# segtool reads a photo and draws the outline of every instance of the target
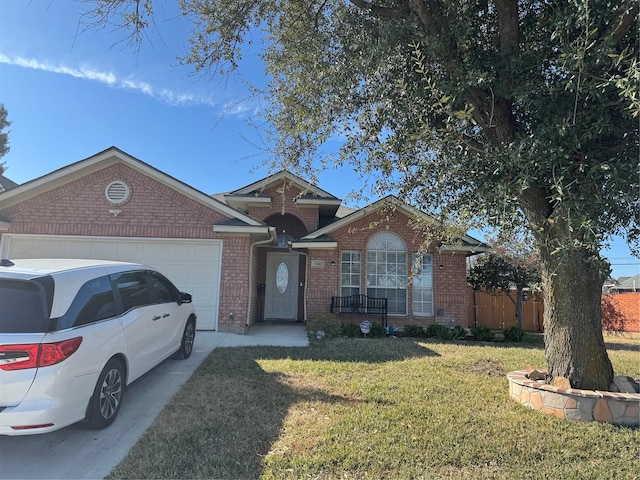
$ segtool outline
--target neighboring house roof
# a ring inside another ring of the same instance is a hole
[[[0,193],[10,190],[18,186],[18,184],[9,179],[3,175],[0,174]]]
[[[111,147],[105,150],[85,159],[61,168],[50,173],[25,183],[14,187],[0,195],[0,209],[10,206],[36,196],[111,165],[118,163],[123,163],[178,191],[184,195],[219,212],[230,219],[238,220],[235,225],[226,223],[223,227],[226,232],[233,227],[237,228],[241,231],[245,231],[247,227],[259,227],[267,233],[268,228],[266,224],[251,217],[231,206],[217,200],[161,171],[115,147]]]
[[[640,274],[632,277],[619,277],[616,288],[619,290],[623,289],[628,290],[640,291]]]

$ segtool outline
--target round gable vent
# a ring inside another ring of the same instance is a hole
[[[110,203],[115,204],[121,204],[128,200],[131,191],[129,186],[125,183],[121,181],[112,181],[106,188],[105,193],[106,197]]]

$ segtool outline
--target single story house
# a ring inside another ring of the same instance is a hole
[[[0,258],[55,257],[94,258],[142,262],[162,270],[180,289],[192,293],[197,311],[199,329],[244,333],[252,323],[264,321],[304,321],[329,312],[333,297],[357,295],[387,299],[388,324],[397,328],[409,324],[428,325],[443,317],[451,323],[466,326],[468,301],[466,277],[466,257],[489,249],[485,244],[467,235],[451,247],[433,242],[428,254],[418,256],[419,272],[412,276],[410,268],[424,240],[411,225],[414,220],[425,214],[391,196],[357,210],[342,207],[341,200],[286,170],[225,194],[209,196],[113,146],[97,154],[20,185],[4,182],[11,187],[0,193]]]

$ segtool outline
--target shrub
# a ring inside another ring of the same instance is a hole
[[[539,333],[537,333],[525,332],[524,336],[523,337],[522,342],[534,344],[544,346],[544,338],[543,334]]]
[[[466,329],[461,326],[458,325],[454,326],[450,332],[451,339],[455,340],[460,339],[464,339],[466,336]]]
[[[404,328],[404,335],[408,337],[425,337],[426,333],[423,327],[422,326],[414,325],[405,325]]]
[[[427,329],[425,334],[429,337],[434,337],[443,340],[449,340],[453,337],[450,329],[443,325],[437,324],[431,324]]]
[[[504,336],[506,341],[515,342],[521,342],[524,336],[524,330],[518,326],[514,325],[504,329]]]
[[[333,337],[338,337],[341,332],[341,323],[337,316],[332,314],[323,314],[313,319],[307,320],[306,324],[307,330],[311,336],[322,338],[322,336]]]
[[[489,327],[482,325],[471,328],[471,331],[476,340],[481,341],[493,341],[494,337],[494,333]]]
[[[351,323],[345,323],[341,325],[340,332],[341,336],[348,337],[359,337],[363,335],[359,326],[359,325]]]
[[[385,329],[382,325],[383,324],[376,322],[372,323],[370,331],[367,337],[372,337],[376,338],[381,337],[386,337],[387,333]]]

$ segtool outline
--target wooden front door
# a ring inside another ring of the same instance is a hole
[[[265,297],[265,320],[297,320],[298,301],[299,265],[299,255],[288,253],[269,252],[267,255],[266,278]]]

